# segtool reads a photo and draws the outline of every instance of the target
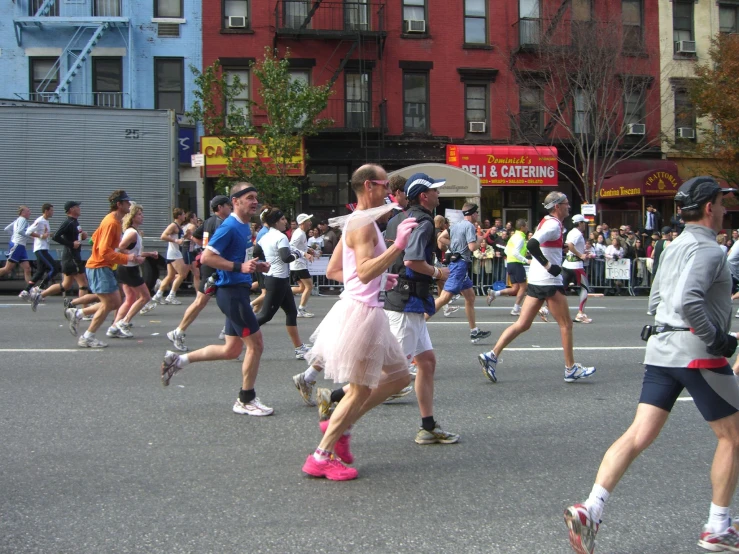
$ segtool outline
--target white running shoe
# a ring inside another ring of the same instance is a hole
[[[30,295],[28,291],[24,290],[20,292],[21,293],[17,296],[22,300],[27,301],[30,301]]]
[[[592,323],[592,319],[587,316],[587,315],[583,313],[580,313],[576,315],[575,321],[579,323],[587,324]]]
[[[519,307],[517,310],[515,307],[511,310],[510,315],[517,316],[519,316],[521,312],[521,308]]]
[[[185,334],[177,334],[176,329],[166,333],[167,338],[172,342],[174,347],[178,350],[183,352],[188,350],[188,347],[184,344]]]
[[[238,398],[233,407],[233,412],[238,414],[256,416],[268,416],[273,414],[274,410],[270,407],[268,407],[260,402],[259,398],[254,398],[253,400],[247,403],[242,403]]]
[[[164,305],[166,302],[165,297],[164,299],[163,295],[158,292],[153,296],[151,301],[156,303],[160,305]]]
[[[124,337],[120,329],[115,325],[114,325],[110,327],[109,327],[106,333],[106,336],[110,338],[124,338]]]
[[[388,403],[393,401],[404,397],[410,394],[413,390],[413,384],[409,384],[409,385],[405,387],[396,393],[388,397],[383,403]]]
[[[180,355],[175,352],[167,350],[165,353],[161,367],[161,381],[163,386],[168,386],[171,378],[183,368],[178,366],[179,356]]]
[[[300,344],[302,345],[295,349],[295,355],[296,359],[303,360],[304,360],[306,355],[310,350],[310,345],[304,344]]]
[[[586,378],[592,375],[596,372],[596,367],[591,367],[581,366],[583,364],[575,363],[573,367],[570,369],[565,368],[564,381],[568,383],[574,382],[580,379]]]
[[[316,382],[314,381],[306,381],[302,372],[292,377],[293,382],[305,403],[309,406],[315,406],[316,404],[313,398],[313,389]]]
[[[92,321],[94,317],[94,315],[83,315],[82,320],[85,321]]]
[[[495,292],[493,288],[491,287],[487,292],[487,297],[486,302],[487,300],[487,305],[489,306],[495,301],[496,297],[494,293]]]
[[[91,348],[104,348],[108,346],[107,344],[99,340],[94,337],[86,338],[84,335],[78,338],[78,346],[82,347]]]
[[[156,281],[153,289],[155,293],[158,292],[159,289],[162,281],[161,279],[157,279]]]
[[[544,306],[539,310],[538,314],[541,319],[545,322],[548,322],[549,310]]]
[[[309,312],[303,308],[298,308],[297,318],[312,318],[316,316],[313,313]]]
[[[165,303],[169,304],[170,305],[180,305],[183,303],[177,299],[175,295],[173,295],[169,294],[165,299]]]
[[[460,309],[460,306],[454,306],[447,304],[448,305],[444,306],[443,313],[444,317],[450,317],[456,312]]]
[[[225,332],[225,325],[222,330],[220,332],[218,338],[220,340],[225,340],[226,335]]]
[[[73,336],[78,336],[78,323],[82,320],[82,316],[77,317],[77,309],[73,307],[65,309],[65,317],[69,322],[69,327],[70,331]]]
[[[157,306],[157,302],[156,302],[152,299],[146,304],[144,306],[140,311],[141,314],[145,314],[153,310]]]
[[[417,364],[414,362],[409,365],[408,370],[410,375],[412,379],[415,379],[417,375]]]
[[[115,324],[120,333],[120,338],[133,338],[133,334],[129,331],[131,326],[122,320],[120,320]]]
[[[29,296],[31,305],[32,311],[36,312],[37,310],[38,304],[45,301],[41,295],[41,291],[35,286],[31,291]]]

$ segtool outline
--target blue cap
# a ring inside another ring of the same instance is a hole
[[[444,185],[446,181],[443,179],[436,180],[423,173],[417,173],[410,176],[407,180],[404,189],[404,191],[408,199],[413,199],[418,197],[422,193],[432,189],[438,188]]]

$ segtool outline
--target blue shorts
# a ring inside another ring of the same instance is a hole
[[[509,275],[511,284],[527,283],[527,276],[524,265],[523,263],[509,262],[506,267],[508,276]]]
[[[28,261],[28,257],[25,245],[20,245],[10,242],[9,244],[8,257],[7,255],[8,260],[18,264],[25,261]]]
[[[86,268],[86,273],[90,291],[95,294],[110,294],[118,291],[119,287],[113,270],[107,266],[102,268]]]
[[[226,317],[225,334],[228,336],[247,337],[259,331],[259,325],[250,304],[250,285],[243,286],[227,286],[218,288],[216,294],[216,299],[218,306]]]
[[[468,262],[461,260],[449,264],[449,276],[445,283],[443,290],[456,295],[457,294],[464,290],[473,288],[473,284],[468,275]]]
[[[731,415],[739,411],[739,386],[729,364],[721,368],[715,369],[700,369],[674,368],[646,365],[641,394],[639,402],[655,406],[669,412],[683,389],[687,389],[693,399],[696,406],[706,421],[715,421]]]

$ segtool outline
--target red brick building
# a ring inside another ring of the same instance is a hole
[[[235,72],[249,83],[248,94],[255,95],[258,88],[247,71],[250,62],[261,57],[266,45],[283,54],[289,47],[294,76],[317,85],[332,81],[334,91],[325,114],[334,120],[334,126],[305,142],[309,157],[308,178],[318,193],[304,196],[300,209],[323,217],[338,214],[352,198],[347,182],[352,170],[365,161],[379,161],[389,170],[426,162],[446,163],[446,145],[506,145],[527,143],[511,125],[526,109],[543,129],[547,126],[542,109],[533,117],[530,97],[524,97],[525,107],[520,108],[522,74],[532,75],[547,68],[538,67],[535,44],[550,28],[570,25],[574,10],[588,11],[591,18],[607,17],[627,21],[641,48],[631,58],[640,62],[640,73],[659,80],[658,34],[645,32],[657,25],[657,3],[644,0],[610,0],[604,8],[585,7],[581,0],[558,2],[469,0],[439,2],[428,0],[203,0],[203,62],[206,67],[218,58],[226,71]],[[505,208],[528,211],[528,217],[538,217],[541,196],[552,190],[524,183],[506,187],[484,187],[481,200],[484,217],[503,217]],[[643,116],[649,133],[659,132],[659,110],[651,106]],[[571,194],[571,186],[560,179],[560,189]],[[560,102],[542,97],[539,102]]]

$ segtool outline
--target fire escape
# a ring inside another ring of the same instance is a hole
[[[96,45],[107,35],[114,36],[107,42],[116,46],[122,45],[126,47],[130,75],[132,32],[129,17],[124,16],[126,0],[83,0],[73,3],[60,0],[14,0],[14,25],[17,44],[23,46],[24,35],[33,35],[35,45],[57,46],[61,40],[64,45],[60,55],[42,78],[34,78],[34,90],[16,95],[35,101],[115,107],[132,107],[122,91],[92,92],[88,83],[92,70],[91,54]]]
[[[345,78],[345,88],[343,92],[336,93],[321,116],[334,119],[334,126],[323,133],[342,133],[346,137],[357,137],[366,161],[375,160],[383,146],[386,129],[386,112],[382,64],[383,52],[387,34],[385,22],[385,0],[355,0],[351,1],[323,0],[277,0],[274,13],[275,25],[274,48],[281,46],[291,46],[294,53],[307,51],[294,47],[293,42],[304,42],[309,48],[312,41],[333,45],[333,50],[317,73],[315,79],[317,83],[328,82],[332,87],[344,72]]]

